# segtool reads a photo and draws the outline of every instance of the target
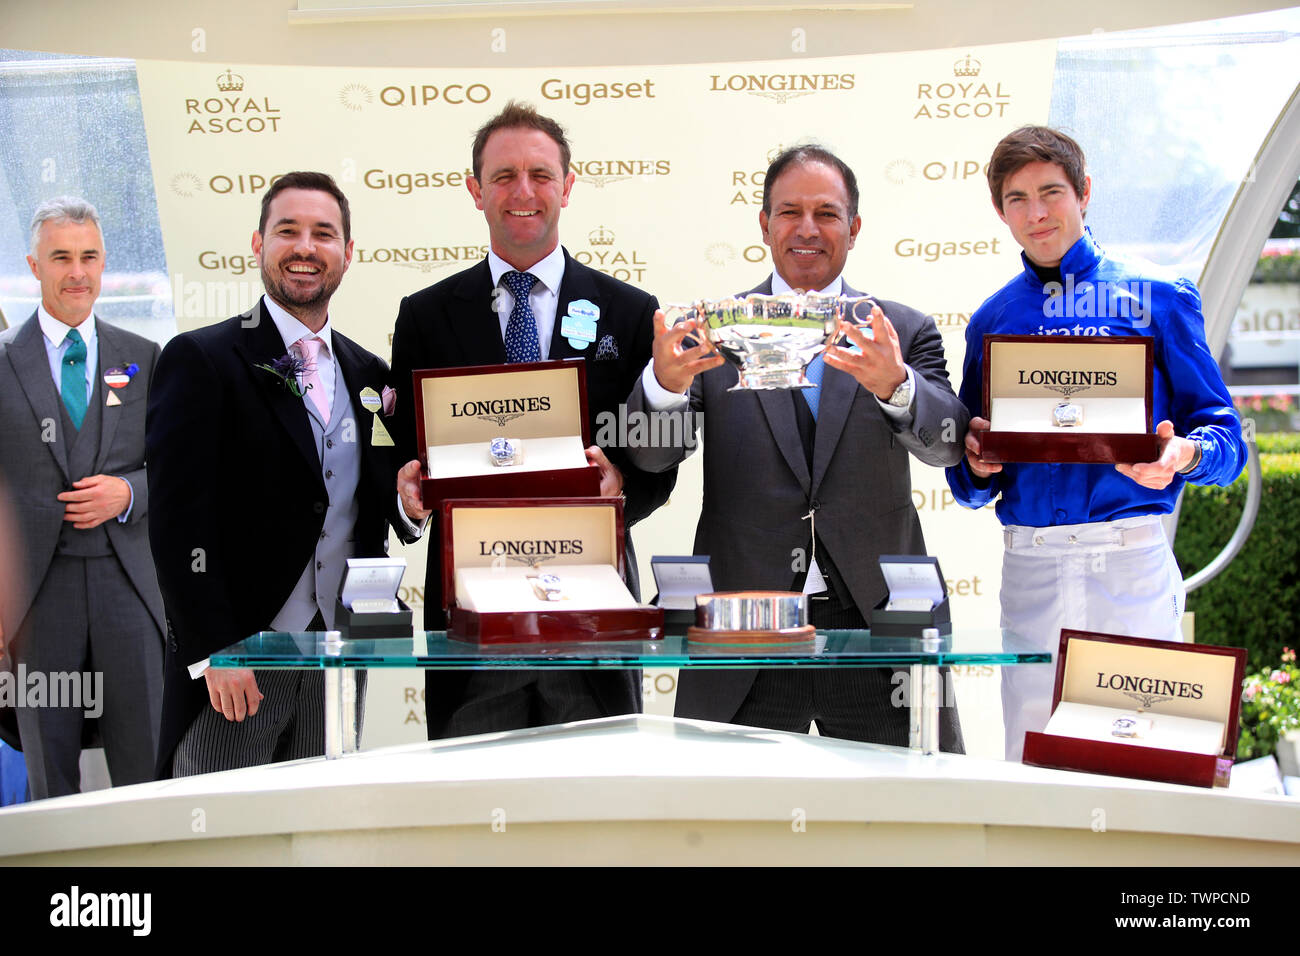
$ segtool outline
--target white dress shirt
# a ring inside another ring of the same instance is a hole
[[[545,359],[549,354],[558,308],[558,292],[563,278],[565,263],[562,246],[558,245],[551,253],[525,271],[535,276],[538,280],[530,291],[529,300],[536,324],[540,355]],[[489,248],[488,263],[494,287],[494,299],[503,342],[510,317],[516,299],[501,278],[508,272],[517,270]],[[428,525],[428,517],[418,526],[410,520],[401,504],[399,493],[399,515],[412,535],[421,536]]]
[[[503,342],[515,299],[502,277],[509,271],[523,271],[530,273],[537,278],[529,296],[529,302],[535,319],[540,353],[544,360],[549,354],[558,306],[558,294],[564,271],[564,256],[562,247],[558,244],[552,252],[526,270],[517,270],[489,248],[488,263],[494,288],[495,301]]]
[[[335,372],[332,348],[332,332],[329,317],[320,331],[314,333],[301,322],[268,296],[263,295],[263,301],[285,345],[287,355],[290,351],[290,347],[304,337],[316,336],[321,339],[323,344],[318,352],[315,364],[321,381],[326,407],[333,409],[335,385]],[[303,398],[304,403],[310,400],[304,393]]]
[[[47,312],[42,303],[37,310],[38,322],[44,335],[44,343],[52,377],[57,391],[61,396],[62,384],[62,363],[70,344],[66,337],[72,327],[56,319]],[[85,376],[88,402],[93,393],[93,385],[98,363],[97,332],[96,316],[92,313],[77,328],[86,346]]]

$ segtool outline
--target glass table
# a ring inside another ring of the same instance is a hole
[[[910,671],[902,696],[910,711],[909,747],[926,754],[938,749],[940,666],[986,664],[1000,666],[1051,663],[1051,652],[1034,648],[1017,635],[995,629],[965,629],[938,638],[874,637],[867,630],[820,630],[814,640],[791,644],[703,644],[672,636],[653,641],[567,642],[481,646],[449,640],[443,631],[416,632],[412,638],[342,639],[340,632],[261,632],[211,656],[210,665],[219,668],[291,669],[322,668],[325,672],[326,756],[332,758],[356,750],[356,669],[386,667],[455,670],[521,669],[758,668],[888,667]]]

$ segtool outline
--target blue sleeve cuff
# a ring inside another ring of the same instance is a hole
[[[127,485],[129,490],[130,496],[127,507],[121,514],[117,516],[118,523],[126,523],[129,519],[134,503],[134,490],[129,480],[121,476],[115,476],[124,481]]]

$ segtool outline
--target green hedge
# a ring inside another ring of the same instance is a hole
[[[1300,281],[1300,253],[1291,252],[1279,255],[1269,256],[1262,256],[1257,263],[1251,282],[1256,283],[1284,283]]]
[[[1300,433],[1258,435],[1263,479],[1263,494],[1258,519],[1242,551],[1219,576],[1188,596],[1188,610],[1194,611],[1197,642],[1244,647],[1249,651],[1248,671],[1276,665],[1283,646],[1296,647],[1300,609]],[[1188,486],[1184,495],[1174,550],[1185,578],[1209,563],[1231,536],[1244,507],[1247,478],[1245,472],[1231,487]]]

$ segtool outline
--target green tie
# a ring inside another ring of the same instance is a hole
[[[87,394],[85,365],[87,354],[86,346],[78,330],[72,328],[67,334],[66,339],[71,343],[64,356],[62,364],[61,396],[75,428],[80,429],[87,410]]]

